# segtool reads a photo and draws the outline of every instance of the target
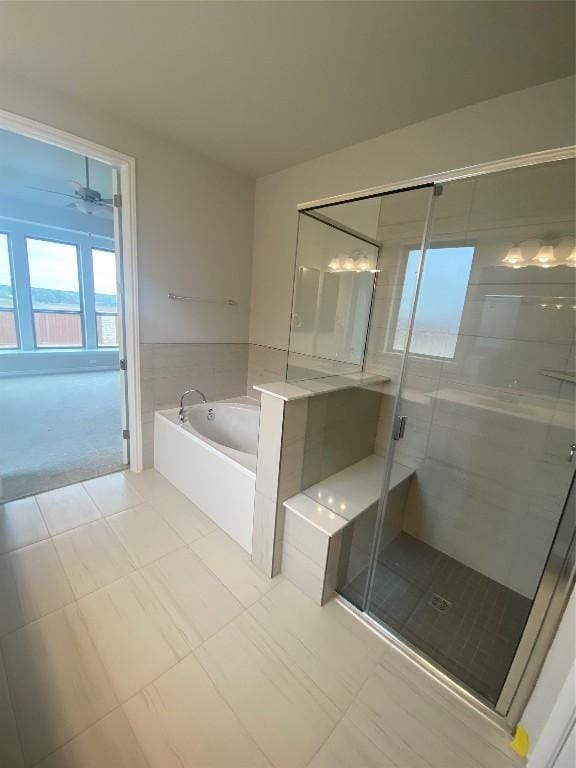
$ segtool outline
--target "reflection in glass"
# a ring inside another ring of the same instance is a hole
[[[8,238],[6,234],[0,232],[0,308],[12,308],[14,303],[13,289],[8,244]]]
[[[117,311],[117,288],[116,257],[114,252],[100,249],[92,249],[93,275],[96,312],[113,313]]]
[[[113,314],[109,315],[101,314],[97,314],[97,343],[99,347],[118,347],[117,315]]]
[[[377,246],[325,222],[303,214],[299,222],[298,246],[288,368],[288,380],[298,380],[360,370],[362,366],[374,281],[378,250]]]
[[[14,308],[14,295],[9,255],[8,238],[6,234],[0,232],[0,348],[17,348],[18,344]]]
[[[97,329],[97,347],[118,347],[117,310],[117,273],[116,256],[114,252],[100,249],[92,249],[92,257]]]

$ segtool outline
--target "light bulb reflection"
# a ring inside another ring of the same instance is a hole
[[[542,268],[548,268],[552,266],[556,263],[556,259],[553,246],[548,245],[541,246],[536,255],[531,261],[534,264]]]

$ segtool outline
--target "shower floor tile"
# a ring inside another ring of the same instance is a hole
[[[517,647],[531,606],[530,600],[428,545],[403,532],[380,555],[375,574],[370,612],[374,617],[393,630],[462,682],[490,701],[496,701]],[[341,591],[349,599],[358,604],[367,574],[363,573]]]

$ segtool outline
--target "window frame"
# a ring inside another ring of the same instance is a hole
[[[26,252],[26,264],[28,271],[28,288],[32,313],[32,327],[35,350],[68,350],[87,349],[86,342],[86,320],[84,303],[84,296],[80,253],[81,247],[78,242],[48,237],[43,237],[30,235],[25,232],[24,237]],[[47,309],[36,309],[34,306],[30,273],[30,265],[28,249],[28,240],[34,240],[72,246],[75,248],[79,299],[79,310]],[[77,345],[39,345],[38,343],[35,319],[36,313],[49,314],[60,314],[80,315],[81,337],[81,344]]]
[[[93,285],[92,249],[113,252],[117,257],[114,237],[65,229],[40,223],[31,222],[0,216],[0,233],[7,236],[14,304],[13,308],[18,346],[0,348],[0,355],[36,352],[82,352],[119,351],[119,346],[101,346],[97,344],[96,316]],[[80,306],[79,310],[53,309],[34,309],[32,300],[27,239],[37,240],[76,247]],[[38,346],[34,317],[34,313],[80,314],[82,344],[74,346]],[[118,322],[123,322],[123,309],[117,309]],[[122,296],[117,292],[117,307],[122,308]]]
[[[20,333],[17,296],[16,283],[14,275],[13,254],[11,240],[11,236],[9,231],[2,228],[0,230],[0,236],[4,235],[6,237],[8,258],[8,267],[12,290],[12,308],[0,307],[0,312],[11,312],[14,319],[16,341],[16,345],[12,347],[6,347],[0,346],[0,350],[5,351],[21,350],[21,338]]]
[[[388,352],[395,355],[403,355],[406,351],[411,357],[444,363],[450,363],[455,360],[460,342],[460,332],[469,284],[466,287],[463,307],[459,319],[456,343],[453,356],[450,357],[413,352],[408,346],[408,350],[394,347],[394,342],[397,330],[402,298],[405,286],[406,275],[410,253],[414,251],[422,251],[421,244],[405,245],[403,249],[404,257],[402,264],[402,277],[401,281],[402,292],[389,327],[390,330],[386,346]],[[472,270],[477,245],[476,241],[471,240],[459,241],[441,241],[428,244],[425,250],[426,257],[430,251],[452,248],[473,248],[470,275]],[[411,311],[417,311],[417,307],[412,306]]]
[[[90,247],[90,259],[92,271],[92,284],[94,299],[94,310],[97,329],[98,316],[112,316],[116,317],[116,329],[117,341],[119,338],[119,328],[118,323],[119,313],[118,309],[120,302],[120,293],[118,290],[118,281],[117,277],[118,273],[117,255],[114,249],[107,248],[96,246],[93,243]],[[106,252],[114,254],[114,258],[116,274],[116,312],[105,312],[99,311],[96,307],[96,291],[94,287],[94,251]],[[96,329],[96,347],[99,351],[100,349],[109,350],[115,350],[119,349],[119,341],[115,346],[107,345],[100,345],[98,341],[98,332]]]

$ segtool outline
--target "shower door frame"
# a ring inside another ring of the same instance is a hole
[[[489,705],[477,694],[429,660],[406,641],[388,629],[366,612],[367,602],[375,566],[374,556],[382,527],[391,467],[391,458],[386,464],[369,569],[369,573],[363,599],[363,610],[358,609],[341,596],[336,597],[345,607],[390,641],[411,660],[445,685],[473,707],[508,729],[513,729],[517,724],[533,689],[576,581],[576,523],[574,512],[576,508],[576,475],[573,474],[571,483],[524,630],[498,700],[494,706]],[[298,212],[308,212],[365,199],[427,187],[435,188],[424,228],[417,280],[411,311],[410,330],[413,325],[432,219],[435,196],[441,192],[442,184],[524,167],[571,159],[576,161],[576,144],[565,147],[517,156],[440,173],[302,203],[297,206]],[[396,418],[401,396],[408,348],[408,343],[403,356],[400,381],[394,407]]]

